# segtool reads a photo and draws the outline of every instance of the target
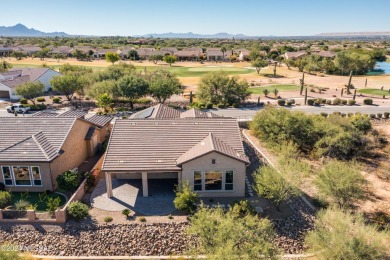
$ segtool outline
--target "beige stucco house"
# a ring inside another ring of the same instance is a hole
[[[142,192],[145,197],[149,196],[148,179],[175,179],[179,181],[188,181],[194,190],[202,197],[245,197],[245,181],[246,167],[249,163],[244,151],[237,119],[219,117],[193,110],[182,112],[162,105],[158,105],[136,115],[131,119],[117,120],[113,128],[101,171],[105,172],[108,197],[112,197],[112,179],[142,179]]]
[[[89,121],[80,117],[63,115],[56,116],[42,113],[33,117],[6,117],[0,118],[0,183],[4,184],[7,190],[37,192],[48,190],[53,190],[57,188],[56,178],[65,171],[77,168],[87,158],[92,156],[96,153],[98,145],[106,139],[107,124],[102,126],[105,118],[93,118]]]

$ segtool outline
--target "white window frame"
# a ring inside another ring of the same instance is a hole
[[[41,171],[39,166],[30,166],[30,170],[32,182],[32,185],[35,186],[42,187],[43,185],[42,186],[42,176]],[[39,175],[39,179],[34,179],[34,176],[32,168],[34,168],[32,167],[38,168]],[[40,185],[36,185],[34,181],[36,180],[39,180],[41,183]]]
[[[12,171],[12,167],[8,165],[1,165],[1,170],[4,182],[4,185],[7,186],[14,186],[13,175]],[[11,177],[6,179],[5,176],[4,172],[3,167],[8,167],[10,175],[10,176]],[[7,180],[11,180],[11,184],[6,184],[6,180]]]
[[[222,173],[222,189],[220,190],[205,190],[205,172],[208,171],[213,171],[209,169],[194,169],[196,170],[192,170],[192,177],[193,189],[195,192],[202,192],[209,193],[218,192],[216,193],[225,192],[234,192],[235,190],[234,180],[235,170],[233,169],[212,169],[215,171],[221,171]],[[202,188],[201,190],[194,190],[195,173],[196,172],[201,172],[202,180]],[[233,189],[231,190],[227,190],[225,189],[226,181],[226,172],[229,172],[227,171],[232,171],[233,173],[233,183],[227,183],[233,185]]]
[[[19,165],[12,165],[12,172],[14,180],[14,186],[23,187],[29,187],[33,186],[32,183],[33,185],[32,179],[32,175],[30,169],[30,167],[29,166]],[[18,168],[24,167],[28,169],[29,173],[30,185],[19,185],[15,182],[17,181],[15,177],[14,168],[15,167],[20,167]]]

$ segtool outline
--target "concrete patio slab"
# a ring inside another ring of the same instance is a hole
[[[142,180],[122,180],[114,179],[112,180],[113,190],[113,197],[108,199],[106,192],[106,184],[104,179],[99,181],[91,196],[91,206],[108,211],[121,211],[127,208],[139,213],[146,215],[167,215],[175,211],[173,203],[175,196],[174,190],[177,180],[172,179],[152,179],[148,180],[149,192],[149,197],[142,197]]]

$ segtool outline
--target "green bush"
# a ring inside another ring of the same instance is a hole
[[[140,99],[136,99],[134,102],[134,103],[139,104],[144,104],[146,105],[151,103],[152,101],[151,99],[147,98],[138,98]]]
[[[59,197],[54,198],[50,197],[49,197],[46,206],[47,204],[47,210],[50,214],[54,214],[56,210],[60,208],[61,200]]]
[[[202,109],[206,107],[206,104],[204,103],[199,103],[198,106],[198,108]]]
[[[58,187],[64,190],[69,191],[74,191],[79,187],[80,183],[80,177],[78,173],[73,171],[67,171],[57,177],[57,179]]]
[[[341,102],[342,105],[347,105],[348,101],[344,99],[342,99]]]
[[[87,205],[82,203],[78,201],[77,201],[70,203],[70,204],[67,209],[67,212],[70,217],[78,221],[85,219],[88,215],[89,214],[88,211],[89,210]]]
[[[21,103],[19,104],[27,104],[28,102],[29,101],[25,98],[21,98],[19,102]]]
[[[240,106],[240,104],[238,103],[233,103],[232,107],[233,105],[233,108],[239,108]]]
[[[60,103],[60,98],[56,97],[52,99],[53,103]]]
[[[308,105],[313,106],[314,105],[314,101],[316,100],[312,99],[308,99],[307,102]]]
[[[103,221],[104,219],[104,222],[109,223],[113,221],[113,218],[111,216],[108,216],[104,217]]]
[[[237,217],[242,218],[249,214],[252,215],[253,215],[256,213],[252,205],[246,200],[242,200],[238,202],[236,202],[231,204],[230,211],[233,215]]]
[[[382,118],[382,113],[377,113],[377,118],[380,118],[378,119]]]
[[[376,115],[374,114],[370,114],[370,118],[375,119],[376,117]]]
[[[339,98],[335,98],[333,101],[333,105],[341,105],[342,104],[342,100]]]
[[[369,98],[365,99],[364,98],[363,103],[366,105],[372,105],[373,104],[373,100]]]
[[[213,104],[211,103],[207,103],[206,106],[207,109],[212,109],[213,108]]]
[[[38,103],[39,102],[45,102],[46,101],[44,97],[40,97],[36,99]]]
[[[332,103],[332,100],[326,100],[326,104],[329,105],[333,104]]]
[[[355,115],[352,113],[348,113],[347,116],[349,117],[353,117]]]
[[[388,112],[384,112],[384,114],[383,114],[385,119],[388,119],[390,115],[390,113]]]
[[[284,99],[278,99],[277,103],[278,103],[279,106],[285,106],[286,104],[286,100]]]
[[[225,104],[219,103],[217,106],[217,108],[224,109],[222,108],[226,108]]]
[[[124,215],[127,219],[131,213],[131,210],[129,209],[125,209],[122,211],[122,215]]]
[[[146,222],[146,218],[144,217],[140,217],[137,219],[141,222]]]
[[[328,117],[328,113],[322,112],[321,111],[320,115],[326,118]]]
[[[10,192],[6,191],[0,191],[0,209],[2,209],[7,206],[11,203],[11,196]]]
[[[356,104],[356,101],[354,100],[348,100],[348,105],[352,105],[351,106]]]
[[[319,99],[315,99],[313,105],[316,106],[320,106],[321,104],[321,100]]]
[[[191,186],[190,186],[189,182],[183,182],[178,185],[175,192],[176,196],[174,200],[174,206],[179,210],[188,214],[192,214],[195,211],[196,207],[196,203],[198,198],[197,193],[193,191]]]
[[[19,200],[15,203],[15,209],[21,211],[27,210],[27,209],[30,205],[30,203],[28,201],[21,199]]]

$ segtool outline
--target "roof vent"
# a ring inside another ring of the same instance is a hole
[[[202,141],[201,144],[203,147],[205,144],[205,142]]]
[[[160,159],[158,160],[156,160],[156,162],[161,163],[165,161]]]
[[[124,163],[124,160],[118,160],[119,163]]]

